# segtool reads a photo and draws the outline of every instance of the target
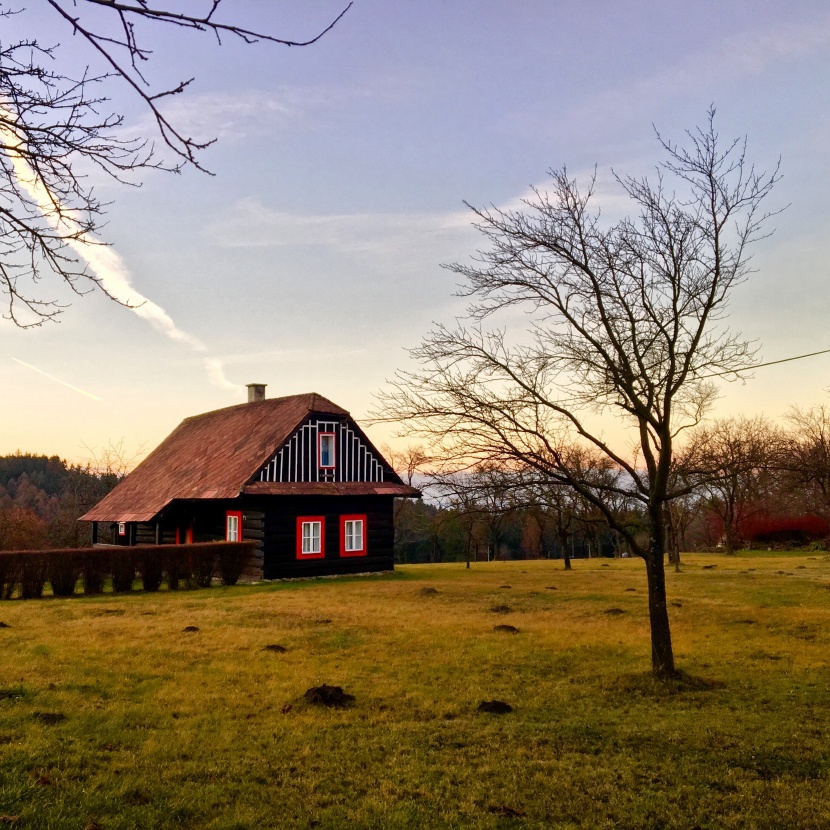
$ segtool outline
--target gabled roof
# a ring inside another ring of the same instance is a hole
[[[252,477],[268,459],[312,413],[349,417],[347,411],[315,392],[237,405],[187,418],[131,473],[107,496],[80,519],[88,521],[149,521],[171,502],[178,499],[227,499],[239,496]],[[386,485],[405,487],[397,477]],[[419,495],[413,488],[406,488],[409,492],[395,495]]]

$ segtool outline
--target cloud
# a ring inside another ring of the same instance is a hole
[[[219,388],[235,391],[239,391],[242,385],[231,382],[227,377],[225,371],[226,358],[210,357],[203,360],[203,364],[210,382]]]
[[[20,146],[20,140],[10,128],[0,125],[0,134],[8,145],[7,155],[12,164],[15,177],[47,220],[59,232],[65,235],[66,243],[76,254],[85,260],[105,291],[112,297],[125,304],[131,311],[169,339],[182,344],[199,353],[207,352],[207,346],[198,338],[180,329],[164,309],[140,293],[131,283],[131,276],[122,258],[110,247],[105,245],[89,234],[80,232],[81,227],[72,211],[64,211],[62,216],[56,216],[52,198],[44,185],[34,174],[28,163],[15,149]],[[239,389],[238,385],[232,384],[224,375],[221,364],[205,357],[204,365],[211,381],[222,388]],[[89,397],[97,397],[57,379],[28,364],[22,364]]]
[[[217,139],[226,142],[240,141],[256,134],[270,133],[290,127],[293,131],[305,125],[318,125],[317,116],[321,110],[343,109],[359,100],[391,99],[399,96],[400,91],[392,80],[388,80],[360,87],[300,87],[283,85],[269,90],[250,89],[227,92],[193,94],[189,91],[183,95],[169,99],[160,105],[165,116],[181,134],[194,137],[198,141]],[[151,113],[146,113],[140,120],[124,127],[121,133],[124,139],[144,138],[157,134],[157,125]]]
[[[39,374],[80,394],[97,401],[102,401],[102,398],[92,393],[86,391],[54,376],[36,367],[17,358],[11,358],[11,360]]]
[[[459,250],[473,250],[476,242],[475,215],[467,209],[428,213],[367,213],[298,215],[272,209],[257,198],[251,197],[238,201],[229,212],[216,220],[207,230],[212,242],[228,248],[266,248],[322,246],[346,253],[380,253],[399,250],[428,252],[435,264],[458,255]],[[595,204],[601,205],[606,219],[615,221],[630,213],[630,201],[609,170],[598,172],[595,184]],[[527,211],[526,201],[532,203],[537,199],[531,187],[521,193],[502,202],[497,208],[507,211]],[[594,170],[578,171],[574,176],[583,189],[587,189]],[[546,179],[535,186],[543,194],[550,184]]]
[[[254,197],[239,201],[229,214],[209,228],[210,236],[224,247],[326,246],[343,251],[375,251],[387,248],[410,247],[414,243],[449,238],[469,229],[472,217],[468,211],[429,214],[381,214],[365,213],[322,215],[298,215],[273,210]]]
[[[619,126],[620,120],[653,113],[657,107],[680,96],[687,97],[694,90],[716,89],[725,82],[759,74],[773,64],[818,50],[826,50],[830,44],[830,16],[807,24],[794,23],[788,27],[743,32],[738,35],[724,38],[714,47],[685,55],[672,65],[662,66],[652,74],[637,80],[626,77],[623,87],[612,85],[600,92],[589,96],[573,107],[556,115],[555,125],[579,125],[581,130],[593,132],[606,130],[610,121]],[[518,116],[513,120],[524,130],[540,130],[540,121],[551,127],[549,111],[535,111]]]

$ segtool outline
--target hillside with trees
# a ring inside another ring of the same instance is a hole
[[[0,550],[27,550],[89,546],[91,542],[91,525],[76,520],[115,486],[124,473],[113,470],[110,464],[98,469],[91,465],[72,465],[56,456],[37,455],[19,453],[0,457]]]

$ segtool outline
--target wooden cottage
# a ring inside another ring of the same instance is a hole
[[[251,571],[267,579],[391,570],[393,566],[393,500],[397,497],[420,497],[420,492],[402,481],[345,410],[316,393],[265,400],[263,385],[249,385],[249,402],[187,418],[153,452],[108,495],[81,518],[93,522],[93,542],[123,545],[172,544],[221,540],[255,540],[258,554]]]

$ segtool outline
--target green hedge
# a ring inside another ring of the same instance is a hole
[[[0,599],[24,598],[28,599],[42,596],[46,583],[50,584],[53,595],[61,597],[73,596],[80,581],[85,595],[101,594],[109,583],[113,592],[126,592],[132,590],[137,572],[141,576],[143,590],[157,591],[166,577],[168,589],[178,589],[184,584],[190,588],[209,586],[217,574],[224,585],[235,585],[256,548],[253,542],[212,542],[181,545],[76,548],[39,551],[0,551]]]

